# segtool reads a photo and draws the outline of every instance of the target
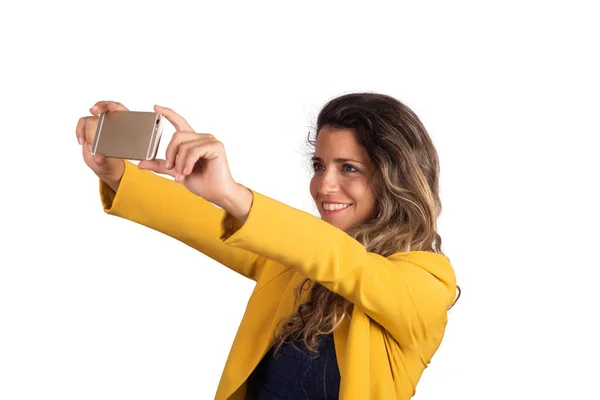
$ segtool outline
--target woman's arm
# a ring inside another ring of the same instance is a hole
[[[224,243],[233,248],[243,249],[263,256],[276,262],[295,269],[302,274],[346,298],[381,325],[404,347],[411,347],[424,340],[434,338],[438,339],[447,322],[447,310],[455,298],[456,279],[449,260],[443,255],[422,251],[397,253],[387,258],[367,251],[363,245],[336,227],[310,214],[286,205],[253,191],[253,201],[246,220],[242,226],[233,227],[224,237]]]
[[[106,183],[100,180],[100,196],[106,214],[115,215],[133,221],[172,237],[194,248],[222,264],[247,277],[256,281],[261,273],[264,262],[262,257],[248,250],[228,246],[220,239],[225,232],[239,227],[241,223],[234,218],[228,217],[227,212],[187,190],[183,185],[162,177],[148,170],[142,170],[129,161],[125,161],[125,170],[116,192]]]

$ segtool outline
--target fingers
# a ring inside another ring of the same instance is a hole
[[[176,173],[186,175],[190,173],[194,163],[192,163],[189,169],[185,170],[186,166],[187,154],[190,148],[200,145],[204,145],[214,141],[217,141],[213,135],[209,134],[205,134],[181,132],[176,132],[168,146],[166,152],[167,167],[170,169],[174,169]]]
[[[171,140],[166,149],[165,153],[166,169],[172,169],[176,164],[176,157],[179,152],[179,148],[183,143],[188,142],[199,139],[202,135],[192,132],[175,132]]]
[[[174,126],[177,131],[182,131],[193,132],[193,129],[184,118],[171,109],[166,107],[155,105],[154,108],[155,111],[160,114],[167,118],[168,121]]]
[[[96,127],[98,119],[97,117],[83,117],[79,119],[76,128],[76,137],[79,144],[82,145],[85,143],[91,143],[95,134]],[[90,113],[96,116],[104,112],[108,111],[112,112],[117,111],[129,111],[123,104],[113,101],[100,101],[90,108]]]
[[[76,131],[77,142],[81,145],[85,143],[91,144],[93,142],[95,134],[98,121],[98,117],[83,117],[78,120]]]
[[[180,182],[184,180],[186,176],[191,174],[195,167],[202,158],[207,161],[219,156],[220,153],[224,153],[224,149],[222,143],[213,138],[203,138],[203,139],[185,143],[180,146],[179,152],[177,155],[177,162],[174,170],[176,171],[175,180]]]
[[[138,168],[146,170],[150,170],[162,174],[169,175],[175,177],[176,173],[174,169],[166,169],[166,161],[161,159],[155,159],[153,160],[143,160],[138,163]]]
[[[164,165],[164,172],[174,177],[176,181],[180,182],[193,171],[195,164],[202,158],[213,159],[212,155],[218,153],[219,149],[223,149],[222,143],[215,138],[212,134],[206,134],[183,132],[176,132],[173,137],[166,150],[166,159]],[[143,167],[152,165],[144,163]]]
[[[95,115],[98,115],[104,112],[108,111],[112,112],[117,111],[130,111],[124,105],[118,102],[112,101],[100,101],[90,108],[90,112]]]
[[[79,119],[79,120],[76,127],[76,137],[78,141],[78,142],[82,146],[85,141],[85,134],[86,118],[88,117],[83,117]]]
[[[180,175],[186,176],[190,174],[198,161],[202,158],[209,160],[217,156],[220,151],[224,150],[222,143],[213,138],[208,138],[205,140],[200,140],[183,144],[180,148],[180,152],[178,155],[178,164],[181,164],[181,171]]]

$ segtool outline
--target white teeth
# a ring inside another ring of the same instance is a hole
[[[339,210],[346,208],[350,206],[350,204],[333,204],[323,203],[323,208],[328,211],[332,211]]]

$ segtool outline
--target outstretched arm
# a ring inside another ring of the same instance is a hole
[[[140,169],[133,163],[125,160],[125,171],[116,192],[104,182],[100,180],[100,196],[106,214],[115,215],[133,221],[172,237],[196,249],[222,264],[251,279],[257,280],[263,265],[262,257],[247,250],[233,248],[222,243],[221,237],[228,229],[234,229],[242,223],[234,218],[226,218],[228,213],[200,197],[193,194],[180,184],[155,174],[150,171]]]
[[[233,227],[224,237],[224,243],[231,247],[250,251],[287,266],[295,268],[299,272],[347,299],[381,325],[404,347],[411,347],[432,336],[440,336],[447,322],[447,310],[455,298],[456,278],[448,259],[443,255],[422,251],[397,253],[387,258],[375,253],[367,252],[364,246],[341,230],[310,214],[284,204],[254,191],[253,199],[242,227]],[[244,196],[238,196],[239,205],[230,207],[232,211],[245,209]],[[241,211],[238,216],[244,217]]]

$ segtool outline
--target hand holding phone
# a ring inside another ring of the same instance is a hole
[[[124,110],[118,111],[105,111],[100,114],[91,150],[92,155],[100,153],[106,157],[133,160],[151,160],[155,159],[163,129],[164,121],[163,116],[155,112],[144,112]]]
[[[123,159],[108,158],[100,153],[93,155],[91,152],[92,145],[97,128],[99,118],[98,115],[105,112],[129,111],[124,105],[118,102],[110,101],[98,101],[90,110],[91,116],[85,116],[79,119],[76,128],[76,135],[78,142],[81,146],[83,159],[86,164],[98,177],[116,191],[119,185],[125,169],[125,165]]]

